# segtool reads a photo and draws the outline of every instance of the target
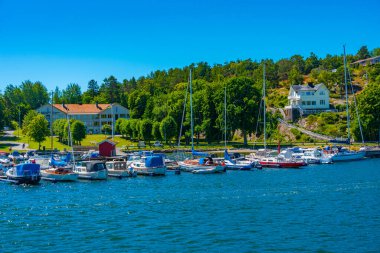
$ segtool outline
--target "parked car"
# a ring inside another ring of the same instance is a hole
[[[163,144],[159,141],[154,141],[156,142],[152,145],[155,147],[163,147]]]

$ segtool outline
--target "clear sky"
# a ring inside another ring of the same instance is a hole
[[[370,50],[380,46],[380,0],[328,0],[309,1],[305,0],[284,1],[274,0],[233,0],[229,1],[203,0],[174,1],[154,0],[0,0],[0,91],[8,84],[20,85],[23,80],[40,81],[51,91],[57,86],[63,89],[70,83],[78,83],[85,92],[89,80],[96,79],[100,85],[104,78],[113,75],[119,80],[146,75],[155,70],[182,67],[191,63],[205,61],[212,65],[233,60],[250,58],[254,60],[269,58],[276,60],[298,54],[307,56],[312,52],[323,58],[327,53],[342,54],[342,44],[346,44],[348,53],[355,53],[363,45],[367,45]]]

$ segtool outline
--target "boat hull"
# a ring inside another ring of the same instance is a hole
[[[141,175],[156,176],[164,176],[166,173],[166,167],[149,168],[145,167],[134,167],[132,168],[136,171],[137,175]]]
[[[259,163],[262,167],[273,168],[299,168],[306,165],[305,163],[301,162],[272,162],[260,161]]]
[[[364,158],[365,154],[365,152],[363,151],[359,152],[345,153],[338,153],[332,156],[331,158],[333,162],[338,162],[351,161],[360,160]]]
[[[48,170],[42,170],[41,172],[41,176],[43,180],[53,181],[57,182],[58,181],[66,182],[71,181],[77,181],[79,175],[76,173],[71,172],[63,174],[58,174]]]
[[[108,174],[107,170],[101,170],[103,171],[91,172],[78,172],[78,177],[79,179],[96,180],[106,180],[108,176]]]
[[[118,178],[127,177],[133,177],[137,176],[137,173],[135,171],[129,172],[131,171],[121,170],[108,170],[108,176],[111,177],[120,177]]]
[[[34,185],[39,184],[39,183],[41,179],[41,175],[33,175],[21,176],[17,176],[13,175],[11,169],[7,171],[6,174],[7,179],[14,183],[19,184],[27,184]]]

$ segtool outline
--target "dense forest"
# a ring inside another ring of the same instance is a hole
[[[227,100],[227,127],[229,140],[238,131],[246,143],[248,136],[254,132],[256,127],[260,121],[258,112],[261,104],[263,77],[263,63],[266,67],[266,80],[268,91],[268,122],[269,135],[275,138],[281,138],[276,119],[279,115],[270,112],[274,112],[275,107],[281,107],[287,104],[287,92],[290,85],[306,83],[323,83],[330,89],[331,97],[339,99],[342,93],[344,81],[343,56],[327,54],[323,59],[311,52],[307,58],[300,55],[296,55],[276,61],[265,59],[259,62],[250,59],[233,61],[211,66],[207,62],[202,62],[179,68],[155,71],[146,76],[119,81],[115,76],[109,76],[99,83],[95,80],[89,80],[86,91],[82,91],[80,85],[73,83],[68,84],[65,89],[56,88],[53,94],[53,103],[118,103],[129,108],[131,120],[149,121],[152,125],[170,119],[174,119],[175,125],[175,131],[171,133],[173,137],[177,135],[181,125],[185,98],[188,93],[188,83],[190,68],[193,74],[193,102],[195,133],[198,138],[204,138],[207,142],[219,141],[223,139],[224,129],[224,93],[226,88]],[[380,63],[364,67],[349,64],[350,77],[356,86],[359,114],[362,121],[366,140],[376,140],[380,122]],[[13,125],[25,116],[29,111],[51,102],[50,94],[42,83],[38,81],[34,82],[28,80],[18,85],[11,84],[1,85],[6,88],[0,93],[0,127]],[[362,46],[355,55],[347,55],[348,64],[358,60],[380,55],[380,48],[376,48],[370,51],[366,46]],[[187,98],[187,106],[183,128],[183,135],[189,137],[190,120],[189,99]],[[356,114],[352,112],[353,122],[353,133],[357,139],[359,134]]]

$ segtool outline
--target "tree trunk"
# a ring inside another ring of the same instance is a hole
[[[243,130],[244,144],[244,146],[247,146],[247,136],[246,131],[244,128]]]

